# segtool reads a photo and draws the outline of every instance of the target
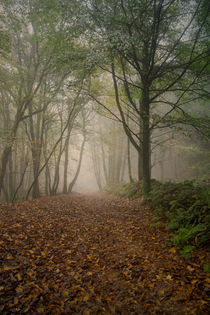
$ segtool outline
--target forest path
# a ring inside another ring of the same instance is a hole
[[[168,236],[165,232],[151,230],[149,226],[152,218],[152,211],[141,204],[141,199],[132,200],[111,197],[105,194],[87,195],[75,193],[65,196],[47,197],[35,200],[0,206],[0,314],[9,314],[126,314],[207,314],[207,292],[208,288],[207,277],[202,271],[202,262],[205,257],[200,254],[191,261],[186,262],[177,255],[175,249],[166,244]]]

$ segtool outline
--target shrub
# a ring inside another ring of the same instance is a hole
[[[180,252],[181,256],[186,259],[188,259],[192,257],[192,253],[191,253],[195,247],[196,246],[189,245],[185,245],[187,246],[184,246],[182,250]]]
[[[156,218],[156,222],[163,222],[168,223],[167,229],[173,230],[177,233],[173,235],[173,242],[176,247],[180,249],[183,257],[189,257],[193,247],[195,245],[207,244],[210,240],[210,216],[209,212],[210,208],[210,198],[209,181],[201,182],[186,181],[181,183],[176,183],[172,182],[162,183],[153,182],[151,191],[147,199],[154,210],[154,217]]]
[[[133,182],[129,183],[125,183],[118,186],[114,189],[113,189],[111,193],[115,196],[130,198],[137,198],[141,196],[141,186],[140,182]]]
[[[182,228],[178,229],[178,233],[175,235],[174,236],[173,241],[174,245],[178,248],[182,248],[183,246],[187,244],[194,239],[195,239],[196,235],[198,238],[199,233],[205,231],[206,231],[206,226],[203,224],[199,224],[195,226],[189,226],[186,228]]]
[[[206,263],[204,265],[204,272],[206,273],[210,273],[210,264]]]

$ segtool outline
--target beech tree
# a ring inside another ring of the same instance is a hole
[[[43,148],[46,122],[52,111],[58,112],[60,103],[56,102],[57,110],[53,108],[53,103],[58,94],[65,90],[62,97],[65,98],[65,94],[71,85],[72,95],[78,98],[78,90],[81,90],[80,86],[85,74],[81,71],[80,67],[83,54],[83,50],[77,42],[78,31],[71,20],[67,22],[64,9],[61,2],[53,1],[15,1],[11,1],[2,1],[2,24],[5,31],[4,34],[9,34],[9,49],[5,48],[1,58],[0,74],[1,78],[0,83],[1,90],[2,108],[8,112],[7,119],[7,127],[6,137],[7,139],[1,149],[0,180],[0,193],[3,187],[8,164],[11,159],[12,149],[14,146],[19,131],[23,126],[30,144],[33,178],[29,179],[33,182],[32,193],[33,197],[40,197],[39,177],[44,150]],[[73,111],[70,107],[69,114],[65,120],[65,123],[71,124],[71,119],[69,115],[73,115]],[[0,33],[1,39],[4,37],[0,31]],[[75,107],[74,100],[71,107]],[[57,185],[57,176],[56,181],[55,188]]]
[[[203,45],[202,32],[209,16],[210,4],[205,2],[205,11],[202,16],[202,22],[198,24],[195,20],[203,9],[204,1],[198,1],[194,2],[174,0],[167,1],[163,0],[131,0],[112,1],[94,0],[87,2],[84,10],[89,28],[91,52],[89,58],[93,66],[98,66],[107,71],[112,79],[115,93],[116,103],[126,135],[142,157],[143,190],[146,194],[150,190],[152,133],[157,128],[163,128],[165,121],[168,125],[174,111],[187,121],[190,115],[182,109],[182,105],[193,101],[199,97],[195,92],[197,88],[207,80],[208,74],[206,70],[209,64],[209,46]],[[139,130],[131,130],[125,115],[128,107],[135,113],[135,120]],[[162,112],[157,110],[160,104],[165,106]],[[122,87],[126,96],[123,100]]]

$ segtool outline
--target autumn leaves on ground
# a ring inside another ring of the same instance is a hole
[[[104,194],[94,195],[83,195],[74,193],[68,196],[60,196],[30,201],[21,202],[13,205],[2,205],[0,211],[0,259],[1,263],[0,272],[0,314],[126,314],[208,314],[208,280],[207,276],[203,271],[202,263],[205,258],[205,251],[200,251],[191,261],[183,261],[168,241],[169,236],[164,232],[151,230],[150,225],[152,214],[151,210],[141,203],[140,199],[133,200],[113,198]]]

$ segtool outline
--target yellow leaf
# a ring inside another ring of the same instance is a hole
[[[15,269],[15,267],[9,266],[4,266],[4,271],[7,271]]]
[[[69,296],[69,292],[70,291],[67,290],[63,291],[63,295],[64,297],[68,297]]]
[[[18,298],[16,297],[14,297],[14,302],[13,300],[14,305],[18,304]]]
[[[176,253],[176,249],[174,247],[170,249],[169,252],[175,254]]]
[[[72,251],[70,250],[66,250],[67,255],[68,254],[71,254]]]
[[[101,303],[102,299],[101,300],[101,296],[96,295],[96,297],[95,298],[98,303]]]
[[[9,260],[11,260],[15,258],[10,254],[8,254],[6,258]]]
[[[194,268],[190,267],[191,266],[187,266],[187,268],[190,272],[194,271]]]
[[[19,273],[16,275],[19,282],[20,281],[22,280],[22,277],[20,273]]]
[[[4,290],[4,286],[0,286],[0,291]]]
[[[168,280],[172,280],[172,276],[171,275],[167,275],[166,279]]]
[[[39,307],[38,309],[37,307],[37,312],[40,313],[44,314],[44,308],[43,307]]]
[[[22,286],[19,286],[16,288],[16,292],[20,294],[23,292],[23,287]]]
[[[206,283],[209,284],[210,284],[210,278],[207,277],[205,280]]]
[[[86,302],[88,301],[90,297],[89,294],[87,294],[83,297],[83,301]]]
[[[27,313],[29,311],[30,307],[30,304],[25,310],[24,308],[24,313]]]
[[[159,290],[158,293],[161,297],[162,296],[166,293],[165,292],[162,288],[162,290]]]

